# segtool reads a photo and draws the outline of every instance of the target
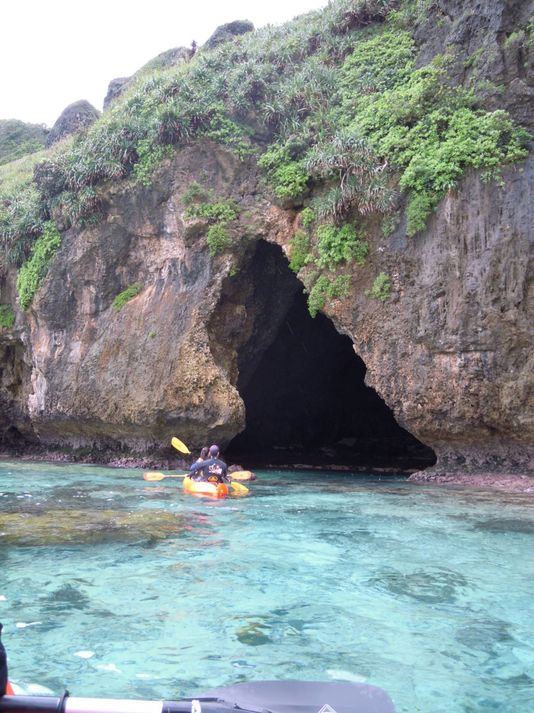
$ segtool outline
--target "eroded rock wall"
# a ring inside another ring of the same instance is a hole
[[[244,428],[245,410],[237,387],[268,347],[284,314],[286,294],[270,295],[268,271],[245,281],[239,273],[248,270],[259,240],[275,242],[286,251],[298,224],[295,212],[273,204],[254,167],[209,142],[195,142],[161,167],[151,188],[125,183],[105,188],[106,216],[100,225],[66,232],[59,252],[27,315],[18,314],[16,328],[0,333],[2,364],[0,383],[1,428],[5,434],[12,427],[47,444],[128,448],[138,452],[166,445],[176,432],[194,448],[212,439],[227,442]],[[534,162],[532,155],[524,164],[504,169],[502,182],[485,182],[474,172],[441,202],[425,231],[408,240],[402,220],[388,240],[376,228],[366,266],[353,268],[350,297],[328,303],[325,310],[340,332],[348,334],[367,367],[367,381],[389,405],[401,425],[438,453],[438,468],[531,472],[534,442],[532,271]],[[437,0],[418,36],[421,64],[452,47],[456,53],[455,81],[465,85],[484,80],[488,107],[507,107],[516,120],[532,128],[533,48],[516,28],[526,26],[534,8],[534,2]],[[213,258],[205,245],[205,223],[185,219],[184,193],[194,180],[212,189],[214,196],[234,198],[239,207],[239,218],[231,227],[232,249]],[[386,303],[370,299],[365,293],[382,270],[391,277],[393,290]],[[114,297],[133,283],[141,283],[141,292],[118,312],[112,307]]]
[[[210,335],[208,324],[220,301],[222,285],[251,241],[269,235],[275,228],[262,200],[255,200],[256,179],[250,168],[211,143],[200,143],[180,153],[175,161],[163,167],[150,190],[128,184],[106,191],[107,217],[101,225],[66,232],[61,248],[28,314],[25,341],[31,361],[31,392],[27,400],[27,413],[41,443],[105,447],[123,446],[139,452],[168,443],[175,433],[193,446],[207,439],[228,440],[244,427],[244,405],[236,389],[236,372],[230,373],[223,353],[229,344],[213,344],[219,338],[215,324]],[[217,197],[233,197],[240,206],[241,219],[231,228],[238,252],[211,259],[207,249],[203,221],[185,219],[182,197],[194,179],[208,186]],[[112,306],[114,297],[134,282],[143,285],[138,295],[117,312]]]
[[[267,200],[252,164],[246,165],[211,143],[196,143],[162,167],[151,189],[125,184],[107,189],[108,213],[103,224],[64,234],[62,247],[28,313],[25,327],[10,348],[10,367],[4,369],[2,398],[21,422],[23,410],[40,442],[73,446],[124,447],[139,452],[163,447],[175,432],[195,448],[208,440],[227,442],[244,428],[245,410],[237,385],[271,344],[294,290],[269,293],[269,264],[254,277],[247,273],[260,239],[276,243],[286,250],[297,225],[294,212],[276,207]],[[402,222],[387,241],[376,232],[367,265],[353,269],[351,296],[328,304],[326,310],[340,332],[348,334],[367,367],[367,383],[380,393],[402,426],[436,451],[440,468],[528,470],[534,436],[532,405],[532,226],[530,217],[534,196],[534,161],[532,157],[523,165],[505,170],[502,183],[485,183],[474,173],[442,202],[425,232],[408,240]],[[233,249],[211,258],[205,240],[205,224],[185,219],[184,193],[193,180],[208,182],[216,196],[236,199],[240,216],[232,228]],[[365,295],[379,270],[392,276],[393,294],[384,304]],[[139,294],[118,311],[113,310],[113,297],[136,281],[143,286]]]
[[[356,349],[367,365],[367,383],[375,388],[391,407],[400,424],[434,449],[438,457],[438,468],[496,469],[503,468],[532,469],[534,422],[532,383],[533,364],[533,254],[534,237],[531,214],[534,196],[534,159],[532,155],[524,165],[504,171],[502,183],[484,183],[476,173],[464,179],[458,191],[450,194],[442,202],[425,232],[407,240],[402,224],[374,256],[376,270],[383,269],[393,277],[393,291],[390,301],[374,304],[363,297],[369,266],[359,274],[350,305],[336,305],[336,323],[352,336]]]

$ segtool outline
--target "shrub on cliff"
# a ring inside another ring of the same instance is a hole
[[[15,320],[15,314],[13,309],[11,305],[7,304],[0,304],[0,327],[10,329],[14,326]]]
[[[294,160],[291,156],[290,149],[286,146],[276,145],[264,153],[258,161],[258,165],[266,170],[268,179],[272,186],[276,196],[280,198],[300,198],[306,192],[309,177],[303,165],[302,161]]]
[[[26,156],[14,162],[0,166],[0,247],[0,267],[11,265],[19,267],[29,255],[34,241],[41,235],[44,223],[48,217],[45,206],[32,180],[33,167],[36,161],[42,154],[38,153]]]
[[[380,93],[375,92],[359,98],[349,129],[357,135],[365,136],[378,155],[392,163],[401,172],[399,186],[408,192],[409,199],[407,233],[411,235],[425,227],[428,215],[447,191],[453,188],[468,168],[484,169],[494,175],[500,166],[526,157],[528,133],[515,125],[505,111],[488,112],[480,108],[473,93],[450,85],[447,80],[447,61],[437,56],[429,66],[409,72],[401,82],[394,81],[390,89]],[[364,60],[369,63],[370,59],[367,53]]]
[[[321,268],[325,267],[332,270],[341,262],[349,262],[353,260],[360,265],[364,263],[369,251],[369,244],[358,234],[354,225],[346,224],[338,228],[332,225],[323,225],[318,228],[317,233],[317,248],[319,256],[316,263]]]
[[[143,288],[142,283],[136,282],[131,285],[127,288],[119,293],[113,300],[112,305],[113,310],[117,312],[121,311],[124,306],[131,300],[140,293]]]
[[[318,214],[324,217],[331,216],[336,219],[341,219],[355,211],[363,215],[375,212],[385,213],[394,206],[396,195],[394,190],[390,187],[391,179],[390,172],[387,168],[387,162],[382,162],[367,140],[346,130],[342,130],[327,141],[318,144],[308,151],[306,158],[306,165],[311,175],[317,180],[330,186],[329,190],[315,201],[314,205]]]
[[[365,291],[365,294],[372,299],[378,300],[384,302],[389,299],[391,291],[391,281],[389,275],[383,272],[380,272],[375,279],[371,288]]]
[[[297,230],[290,242],[290,257],[289,266],[292,271],[297,274],[304,268],[307,263],[313,259],[310,253],[310,238],[303,230]]]
[[[207,222],[206,241],[210,254],[214,256],[231,246],[231,239],[226,227],[239,217],[239,213],[237,203],[230,199],[221,199],[213,201],[207,199],[212,196],[210,191],[204,188],[197,183],[193,183],[183,197],[184,203],[187,207],[185,213],[186,218],[198,218]]]
[[[311,316],[315,317],[319,311],[324,309],[327,299],[339,299],[347,296],[350,289],[350,276],[346,275],[340,275],[332,279],[324,275],[320,275],[309,291],[308,300],[308,308]]]
[[[61,237],[55,225],[52,221],[48,221],[44,226],[43,234],[38,238],[33,247],[31,257],[24,264],[19,271],[17,279],[17,291],[22,309],[26,310],[30,305],[34,295],[39,287],[47,272],[49,264],[60,245],[61,241]]]

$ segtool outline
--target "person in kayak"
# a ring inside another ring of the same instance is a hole
[[[208,460],[198,461],[191,466],[190,473],[191,480],[204,481],[218,483],[229,483],[230,481],[227,474],[228,470],[226,463],[219,458],[219,447],[213,444],[209,449]]]
[[[200,452],[199,458],[195,461],[195,464],[202,463],[208,458],[209,451],[208,447],[203,447]]]

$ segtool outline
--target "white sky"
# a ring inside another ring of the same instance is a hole
[[[2,36],[0,44],[0,119],[18,119],[28,122],[52,125],[66,106],[77,100],[86,99],[100,111],[110,79],[130,75],[159,53],[176,46],[190,46],[194,39],[199,46],[205,42],[218,25],[238,19],[249,19],[258,28],[267,24],[278,24],[301,14],[327,5],[329,0],[184,0],[29,0],[6,0],[1,8]]]

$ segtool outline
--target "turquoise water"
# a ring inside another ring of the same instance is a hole
[[[33,692],[37,683],[59,694],[65,687],[76,696],[170,698],[191,695],[205,688],[256,679],[352,680],[379,685],[388,691],[400,712],[445,713],[527,712],[534,710],[534,495],[506,495],[413,485],[398,479],[375,479],[344,474],[260,473],[249,498],[210,501],[182,493],[179,479],[147,484],[138,470],[114,470],[88,466],[0,462],[0,612],[12,681]]]

